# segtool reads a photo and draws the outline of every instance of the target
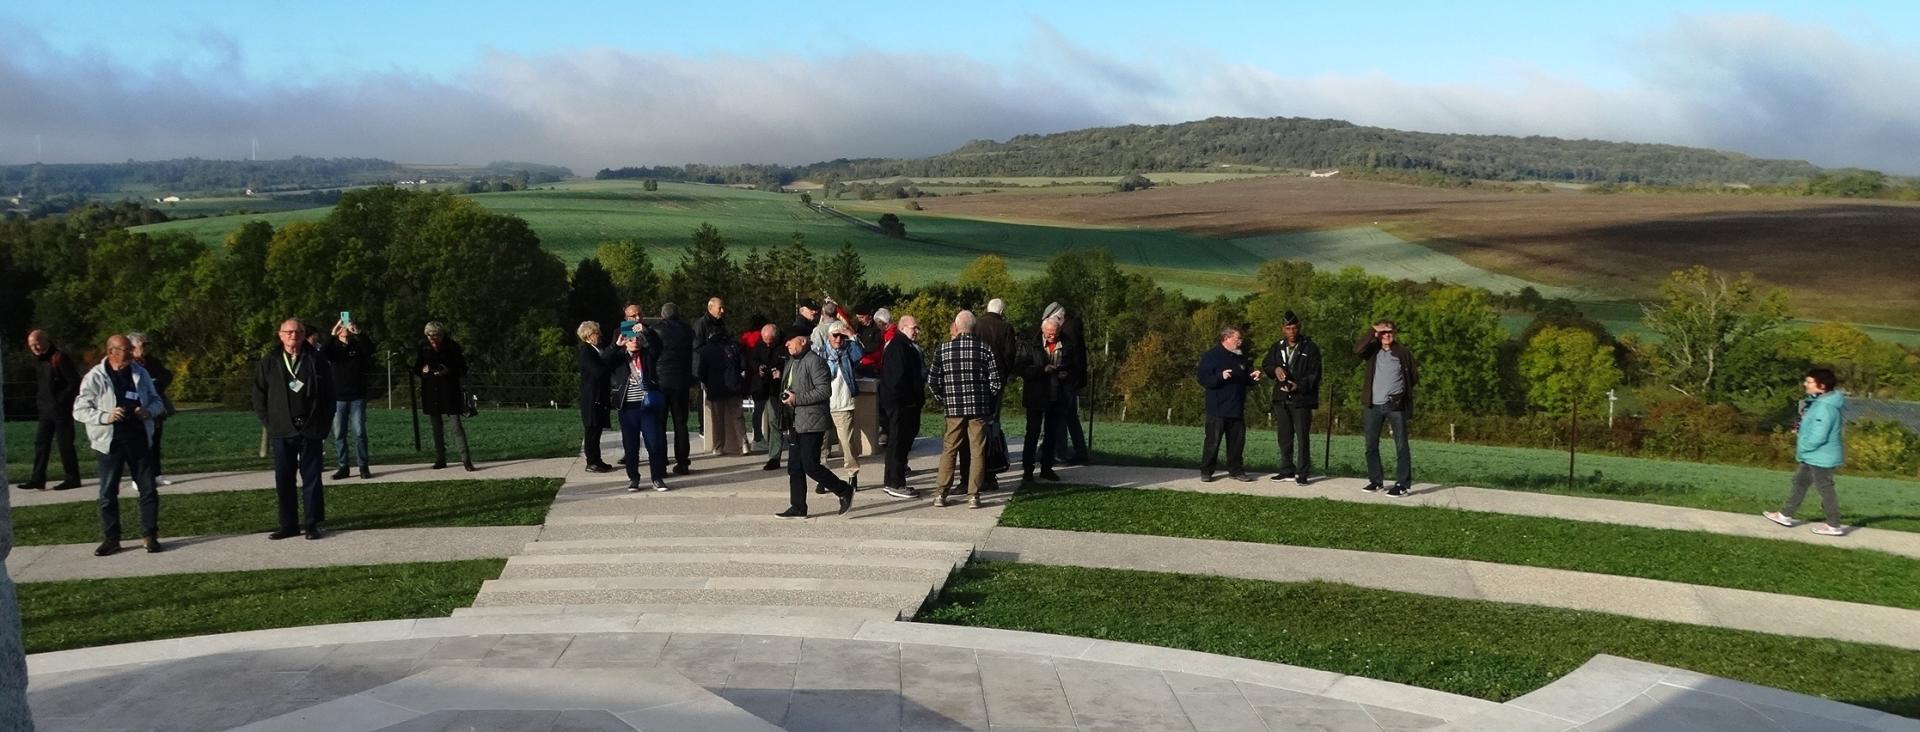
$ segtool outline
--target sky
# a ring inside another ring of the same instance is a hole
[[[125,3],[67,0],[0,5],[0,163],[113,161],[180,157],[245,158],[257,138],[260,157],[367,156],[417,163],[550,162],[585,172],[624,165],[759,162],[795,164],[844,157],[925,157],[976,140],[1114,124],[1178,122],[1214,116],[1301,116],[1421,131],[1552,136],[1691,145],[1909,174],[1920,171],[1920,3],[1898,0],[1817,3],[1611,0],[1603,3],[1481,2],[1191,2],[749,3],[409,1]]]

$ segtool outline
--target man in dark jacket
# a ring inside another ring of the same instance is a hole
[[[971,508],[981,508],[979,494],[986,481],[985,421],[996,415],[1005,384],[996,366],[995,354],[975,334],[977,322],[972,311],[959,311],[950,330],[953,337],[938,348],[927,373],[928,391],[942,407],[946,418],[937,480],[939,491],[933,503],[937,507],[945,506],[956,463],[964,450],[970,457],[961,467]]]
[[[782,385],[781,402],[790,412],[788,443],[788,468],[790,484],[790,506],[775,516],[787,518],[808,516],[807,495],[807,480],[817,481],[838,497],[840,515],[849,511],[855,489],[819,462],[825,434],[833,426],[827,410],[832,391],[831,377],[824,359],[812,352],[808,335],[794,335],[787,340],[788,366],[781,378]]]
[[[28,333],[27,342],[37,383],[36,402],[38,421],[31,477],[17,487],[26,490],[45,489],[51,450],[57,442],[66,479],[54,487],[55,490],[68,490],[80,486],[72,410],[81,382],[81,376],[76,364],[63,352],[53,347],[49,335],[40,329]]]
[[[1412,394],[1418,378],[1414,358],[1408,349],[1397,341],[1397,328],[1391,320],[1379,320],[1359,337],[1354,353],[1363,359],[1363,385],[1362,404],[1366,405],[1363,422],[1369,481],[1364,490],[1371,492],[1382,489],[1384,476],[1379,447],[1380,431],[1384,422],[1391,427],[1396,447],[1397,474],[1395,484],[1387,493],[1397,498],[1406,495],[1412,484],[1412,469],[1407,425],[1412,413]]]
[[[256,415],[267,432],[272,451],[278,512],[278,528],[268,536],[275,541],[303,533],[307,539],[321,539],[320,524],[324,520],[323,473],[323,444],[334,409],[329,372],[317,351],[307,345],[305,328],[298,319],[289,319],[281,323],[277,331],[278,346],[260,360],[254,376],[252,399]],[[304,507],[305,522],[299,521],[300,513],[296,508],[296,473],[299,480],[299,505]]]
[[[1079,406],[1081,396],[1089,386],[1089,351],[1084,330],[1084,322],[1072,311],[1063,310],[1061,312],[1062,324],[1060,332],[1061,339],[1069,348],[1070,361],[1068,367],[1067,385],[1069,389],[1066,424],[1071,446],[1070,458],[1061,461],[1072,464],[1085,464],[1090,456],[1082,427]]]
[[[788,358],[785,344],[780,340],[779,329],[771,322],[760,327],[759,340],[748,352],[745,370],[750,394],[754,401],[752,418],[757,435],[766,442],[768,459],[762,469],[770,471],[780,469],[784,427],[775,417],[779,412],[774,407],[782,388],[782,371]]]
[[[463,347],[448,333],[444,325],[436,321],[428,323],[423,330],[428,343],[418,351],[415,364],[421,383],[421,410],[429,416],[435,451],[434,469],[446,468],[445,421],[451,418],[464,469],[469,472],[478,470],[472,461],[464,423],[469,407],[463,381],[468,369]]]
[[[366,431],[367,381],[373,370],[373,347],[368,338],[361,334],[357,324],[344,322],[334,326],[330,337],[321,341],[320,351],[330,368],[334,390],[335,410],[332,421],[336,454],[339,461],[339,467],[332,477],[336,480],[344,480],[348,475],[355,456],[358,461],[360,478],[371,478]],[[349,431],[353,435],[355,453],[349,453]]]
[[[780,334],[780,341],[775,346],[784,349],[785,340],[796,335],[811,337],[817,323],[819,312],[814,303],[809,300],[804,300],[797,304],[795,317],[784,332]]]
[[[718,455],[744,455],[746,451],[743,429],[744,421],[741,410],[741,399],[748,394],[743,372],[745,359],[738,342],[723,331],[710,330],[706,340],[696,352],[698,365],[697,376],[703,392],[703,436],[710,451]]]
[[[886,355],[882,358],[878,402],[884,426],[891,438],[885,449],[885,464],[883,489],[888,495],[900,498],[912,498],[919,494],[906,486],[908,454],[918,434],[927,385],[924,356],[916,341],[919,330],[916,317],[908,315],[900,318],[896,334],[884,347]]]
[[[691,388],[694,384],[692,363],[695,344],[691,327],[680,317],[675,303],[662,304],[659,322],[645,331],[646,336],[654,340],[653,352],[658,353],[659,382],[664,395],[669,427],[674,433],[673,442],[674,474],[683,475],[690,473],[690,440],[688,417]]]
[[[580,380],[578,400],[583,426],[583,453],[586,471],[593,473],[611,472],[612,467],[604,462],[601,441],[602,432],[611,426],[610,412],[612,408],[609,358],[601,347],[604,337],[600,323],[587,319],[577,326],[576,333],[581,342],[576,354]]]
[[[1061,480],[1053,469],[1056,453],[1062,449],[1069,394],[1068,380],[1073,347],[1060,338],[1061,319],[1042,320],[1039,339],[1024,366],[1025,386],[1022,403],[1028,413],[1022,461],[1023,481],[1033,481],[1036,452],[1041,466],[1041,477],[1050,481]]]
[[[1254,480],[1243,471],[1245,432],[1244,408],[1246,391],[1262,377],[1242,352],[1243,334],[1238,328],[1228,327],[1221,331],[1218,344],[1203,355],[1198,365],[1196,378],[1205,391],[1206,434],[1201,465],[1202,481],[1210,482],[1216,479],[1214,472],[1222,435],[1226,438],[1228,475],[1234,480],[1248,482]]]
[[[1272,380],[1274,387],[1271,405],[1277,433],[1281,462],[1279,470],[1271,479],[1277,481],[1292,479],[1300,486],[1308,485],[1311,474],[1311,414],[1318,404],[1318,393],[1321,377],[1321,354],[1316,344],[1302,333],[1300,321],[1294,312],[1286,311],[1283,318],[1283,337],[1269,349],[1261,366],[1263,376]]]
[[[1017,340],[1013,329],[1004,316],[1005,302],[998,297],[989,301],[985,313],[979,316],[973,332],[974,337],[993,352],[993,360],[997,374],[1003,382],[1016,375],[1015,366],[1017,359]],[[999,405],[995,402],[996,412]]]

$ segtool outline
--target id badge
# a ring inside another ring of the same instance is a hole
[[[129,391],[124,394],[124,399],[131,401],[139,401],[139,396],[137,391]]]
[[[287,385],[291,392],[298,393],[304,388],[304,382],[296,378],[297,379],[290,379]]]

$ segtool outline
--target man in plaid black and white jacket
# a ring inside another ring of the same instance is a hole
[[[927,374],[928,387],[935,400],[943,406],[946,420],[937,480],[942,489],[934,500],[934,506],[946,506],[946,494],[963,441],[970,453],[967,487],[970,508],[980,507],[979,493],[985,478],[985,419],[993,415],[1004,384],[991,349],[973,335],[976,322],[973,312],[963,310],[956,315],[952,328],[953,338],[939,347]]]

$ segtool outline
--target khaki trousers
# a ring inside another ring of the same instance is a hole
[[[855,413],[851,410],[834,412],[830,414],[842,454],[842,469],[845,479],[851,481],[858,475],[860,465],[858,456],[864,447],[855,428]]]
[[[986,450],[983,418],[947,416],[942,443],[943,447],[938,469],[937,482],[944,496],[952,479],[957,458],[964,442],[970,456],[965,486],[969,497],[977,498],[985,479],[985,464]]]
[[[744,419],[739,397],[704,399],[701,412],[704,437],[710,451],[723,455],[741,455],[746,453],[744,438]]]

